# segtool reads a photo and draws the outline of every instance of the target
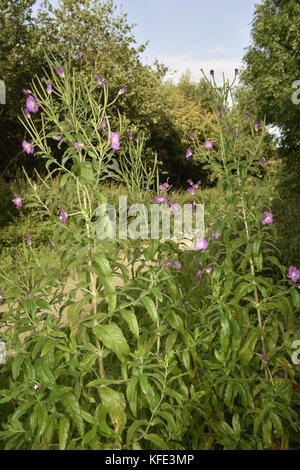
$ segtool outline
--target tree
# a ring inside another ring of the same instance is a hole
[[[24,105],[24,95],[21,90],[29,84],[34,74],[41,72],[42,41],[37,24],[32,15],[32,8],[37,0],[0,0],[0,79],[4,81],[6,86],[6,105],[0,105],[0,168],[6,168],[9,163],[12,162],[17,153],[20,165],[22,161],[21,155],[23,154],[20,142],[24,131],[18,119],[18,114],[20,114],[22,104]]]
[[[242,74],[242,82],[248,87],[250,96],[260,119],[266,118],[266,123],[274,126],[278,126],[282,134],[282,146],[290,150],[300,150],[300,128],[299,124],[300,112],[300,104],[293,103],[292,96],[296,91],[292,84],[300,78],[300,2],[295,0],[266,0],[261,4],[256,6],[251,32],[253,43],[249,48],[243,59],[246,67]]]

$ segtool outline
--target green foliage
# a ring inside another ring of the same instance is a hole
[[[300,6],[298,1],[292,0],[285,2],[277,2],[273,0],[264,0],[264,2],[256,6],[252,29],[253,46],[250,47],[244,57],[246,67],[242,74],[242,80],[249,90],[249,97],[255,105],[260,120],[266,118],[266,123],[279,127],[282,133],[283,140],[282,145],[290,150],[299,150],[300,137],[298,124],[300,115],[299,106],[292,101],[292,95],[297,92],[292,83],[299,79],[300,66],[299,61],[300,39]]]
[[[291,362],[292,340],[300,338],[298,286],[286,278],[287,268],[278,259],[274,224],[260,224],[264,210],[269,212],[275,192],[271,165],[264,167],[260,160],[264,147],[264,125],[257,132],[237,107],[219,116],[218,106],[228,105],[226,99],[231,90],[227,83],[222,91],[212,88],[213,113],[217,126],[214,147],[207,152],[196,138],[192,150],[205,165],[209,165],[221,199],[222,206],[200,190],[196,200],[205,204],[210,217],[205,236],[209,241],[209,248],[195,251],[183,250],[173,240],[98,238],[99,224],[113,225],[97,212],[97,206],[110,202],[105,185],[109,166],[113,180],[119,183],[118,162],[123,154],[109,145],[110,130],[120,132],[122,142],[128,140],[122,118],[116,126],[111,118],[111,104],[122,99],[119,95],[109,103],[108,88],[74,70],[71,62],[63,63],[65,77],[58,76],[53,58],[49,62],[50,76],[34,82],[33,89],[41,107],[42,128],[36,119],[23,121],[35,149],[33,157],[45,158],[48,174],[38,191],[34,189],[24,197],[24,209],[30,209],[47,224],[60,251],[54,250],[58,273],[40,264],[33,246],[24,246],[23,255],[15,262],[15,272],[8,287],[2,293],[6,307],[1,316],[1,336],[7,347],[7,362],[0,368],[0,446],[6,449],[60,450],[151,449],[292,449],[298,447],[300,426],[298,390],[299,367]],[[62,160],[55,159],[49,142],[55,134],[61,135]],[[129,146],[129,161],[140,158],[144,148]],[[49,79],[53,85],[56,101],[44,89]],[[164,262],[178,260],[183,268],[164,267]],[[27,289],[27,297],[17,303],[20,287]],[[107,119],[107,130],[98,131],[103,118]],[[234,137],[230,131],[234,127],[240,130],[240,137]],[[59,184],[51,186],[50,182],[57,173]],[[195,277],[197,267],[201,267],[201,276]]]

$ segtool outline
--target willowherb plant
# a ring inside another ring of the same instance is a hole
[[[295,339],[300,335],[296,314],[300,307],[300,298],[297,288],[299,273],[295,267],[290,267],[288,279],[286,267],[280,266],[277,256],[269,190],[273,179],[259,178],[266,164],[261,159],[261,130],[239,109],[230,110],[224,99],[230,91],[225,83],[223,90],[213,89],[220,134],[211,136],[201,146],[194,135],[192,152],[199,152],[218,181],[219,196],[224,202],[224,214],[220,214],[204,237],[196,241],[197,252],[182,252],[174,242],[104,239],[97,238],[97,225],[106,221],[98,217],[97,206],[108,202],[103,183],[109,177],[121,182],[124,175],[129,192],[135,197],[139,187],[144,197],[144,185],[153,185],[155,170],[148,175],[142,156],[142,146],[129,145],[130,154],[121,154],[124,139],[133,138],[125,132],[119,116],[119,128],[110,128],[108,85],[101,75],[87,79],[72,70],[70,63],[59,65],[52,59],[48,61],[52,73],[43,81],[36,79],[27,98],[23,122],[29,136],[22,146],[30,158],[47,158],[48,175],[37,184],[32,182],[32,196],[24,198],[21,194],[15,194],[14,203],[20,208],[31,207],[53,231],[49,252],[58,256],[61,274],[54,277],[53,271],[43,271],[34,254],[34,244],[29,233],[25,245],[29,254],[23,274],[17,268],[14,283],[25,283],[28,296],[17,305],[14,290],[0,293],[10,309],[1,316],[1,337],[7,348],[6,364],[1,365],[1,388],[0,411],[3,415],[0,441],[5,449],[243,449],[286,448],[295,443],[299,426],[296,389],[297,369],[291,360],[291,333]],[[169,183],[162,183],[155,199],[156,203],[167,204]],[[201,183],[190,180],[189,195],[194,195]],[[49,183],[56,172],[61,176],[59,186],[53,187]],[[198,198],[206,204],[207,213],[211,203],[202,191]],[[59,160],[53,157],[53,144],[58,146],[62,155]],[[40,113],[42,125],[39,130],[34,121],[35,113]],[[40,190],[40,184],[48,186],[48,197],[44,199]],[[170,202],[176,216],[177,201]],[[115,100],[127,91],[122,87]]]

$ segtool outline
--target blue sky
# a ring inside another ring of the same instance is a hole
[[[241,60],[246,48],[251,42],[250,32],[255,6],[260,0],[114,0],[115,4],[127,14],[127,19],[130,24],[137,23],[133,30],[134,35],[138,44],[150,41],[142,56],[143,63],[151,65],[155,58],[169,67],[172,72],[167,76],[177,83],[181,74],[190,69],[192,79],[198,81],[202,75],[200,71],[202,67],[207,74],[210,69],[214,69],[217,81],[221,81],[222,71],[228,78],[233,77],[234,68],[241,68]],[[52,0],[53,5],[57,5],[58,0]],[[177,74],[171,74],[176,70]]]
[[[241,68],[241,59],[251,42],[250,31],[256,4],[261,3],[260,0],[122,0],[115,0],[116,5],[123,5],[123,11],[128,13],[128,23],[138,23],[133,31],[138,44],[150,39],[150,43],[143,54],[143,62],[151,64],[156,56],[160,62],[179,72],[172,77],[175,82],[188,68],[193,79],[197,80],[202,76],[200,71],[202,67],[208,74],[210,69],[214,69],[216,76],[220,81],[223,71],[227,77],[233,77],[234,68]]]

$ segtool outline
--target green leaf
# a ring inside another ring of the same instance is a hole
[[[23,362],[26,356],[25,354],[21,355],[20,355],[14,358],[12,365],[12,374],[14,379],[16,380],[19,375],[20,369]]]
[[[138,340],[139,337],[139,328],[136,316],[133,311],[129,310],[121,309],[120,312],[121,315],[127,323],[131,331]]]
[[[68,307],[68,311],[67,315],[69,323],[75,323],[79,322],[80,316],[80,314],[84,306],[88,301],[86,298],[84,298],[77,302],[75,302]]]
[[[85,446],[95,439],[95,438],[97,435],[97,427],[95,426],[87,432],[84,437],[82,442],[83,446]]]
[[[137,417],[137,391],[138,377],[134,377],[133,379],[128,382],[126,392],[127,399],[129,403],[130,408],[134,416]]]
[[[68,436],[70,425],[69,419],[67,417],[63,416],[62,416],[59,421],[59,450],[65,450],[66,444],[67,444]]]
[[[103,276],[111,276],[111,268],[109,263],[108,260],[104,254],[105,253],[96,253],[94,256],[94,258],[99,267],[100,270]]]
[[[29,400],[31,401],[26,401],[26,402],[19,406],[12,416],[11,420],[13,421],[18,419],[26,413],[29,409],[35,405],[36,401],[34,400]]]
[[[111,323],[107,325],[99,325],[93,328],[93,331],[97,337],[101,340],[106,347],[114,352],[117,356],[121,362],[125,361],[130,351],[128,344],[122,332],[116,323]]]
[[[123,394],[112,389],[108,387],[100,387],[99,390],[100,397],[103,404],[108,410],[109,415],[114,426],[114,430],[121,435],[121,434],[125,427],[127,419],[127,416],[125,411],[126,403],[125,399]]]
[[[163,439],[155,434],[151,433],[149,434],[147,434],[143,437],[147,440],[150,441],[155,445],[155,449],[169,450],[168,449],[170,448],[168,446]]]
[[[189,352],[185,350],[185,351],[182,352],[182,357],[183,363],[186,369],[189,370],[190,368],[190,357]]]
[[[148,422],[148,421],[144,419],[142,420],[134,420],[127,430],[126,442],[127,446],[132,442],[133,438],[134,435],[137,430],[143,426],[147,426]],[[141,430],[141,434],[143,432],[142,428]]]
[[[167,353],[171,351],[173,348],[177,338],[177,334],[178,335],[177,331],[172,331],[174,332],[169,333],[166,340],[166,351]]]
[[[226,353],[228,347],[230,335],[230,327],[229,322],[226,315],[222,313],[220,316],[221,328],[220,335],[220,339],[221,347],[223,352]]]
[[[41,357],[43,357],[45,355],[54,348],[57,343],[55,340],[50,339],[48,340],[47,340],[43,347],[42,351],[41,352]]]
[[[155,305],[153,301],[150,297],[146,296],[144,296],[141,300],[144,305],[146,308],[152,320],[155,322],[158,320],[158,313]]]
[[[48,413],[46,405],[41,405],[39,406],[38,423],[38,435],[41,436],[44,432],[46,428],[47,424],[48,417]]]
[[[260,332],[254,331],[250,331],[243,346],[242,347],[239,352],[239,357],[242,363],[246,366],[253,356],[254,354],[255,344],[256,346],[257,341],[260,336]]]
[[[140,377],[139,375],[139,381],[141,388],[142,392],[144,393],[145,397],[148,402],[150,406],[151,411],[153,411],[155,409],[156,403],[156,397],[154,391],[152,387],[149,383],[147,378],[145,375],[141,375]]]
[[[62,396],[60,401],[62,402],[66,409],[66,410],[69,414],[73,420],[81,436],[83,434],[84,430],[84,426],[80,411],[80,407],[78,402],[73,393],[66,393],[68,394]]]

